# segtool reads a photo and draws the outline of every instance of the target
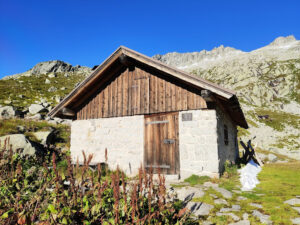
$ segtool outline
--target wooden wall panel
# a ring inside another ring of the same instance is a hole
[[[207,108],[205,100],[199,95],[200,91],[187,86],[184,84],[180,84],[173,80],[165,78],[161,75],[135,67],[136,68],[126,69],[121,73],[117,74],[105,83],[98,92],[81,106],[77,111],[76,119],[91,119],[95,118],[125,116],[160,113],[165,112],[171,112],[195,109]]]

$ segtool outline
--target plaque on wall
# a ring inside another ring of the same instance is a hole
[[[183,113],[182,116],[182,121],[192,121],[192,113]]]

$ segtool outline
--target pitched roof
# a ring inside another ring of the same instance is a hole
[[[98,77],[102,76],[104,71],[107,69],[122,56],[126,56],[133,59],[138,62],[158,70],[194,86],[211,91],[213,93],[217,96],[224,100],[229,100],[234,107],[232,107],[236,114],[240,118],[237,124],[245,128],[248,128],[248,126],[234,91],[227,89],[206,80],[194,75],[188,73],[171,66],[164,64],[159,61],[144,55],[128,48],[123,46],[121,46],[114,52],[100,65],[85,79],[72,91],[56,106],[47,114],[51,117],[53,117],[58,114],[60,110],[68,106],[76,96],[80,95],[81,91],[87,87],[95,81]]]

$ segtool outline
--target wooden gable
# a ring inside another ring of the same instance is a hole
[[[152,71],[142,66],[136,66],[132,67],[126,67],[115,74],[99,88],[93,94],[89,99],[83,101],[81,105],[77,106],[75,110],[77,119],[91,119],[126,116],[157,113],[206,108],[206,102],[200,95],[200,90],[184,84],[153,70]]]
[[[71,92],[56,106],[48,113],[48,116],[75,119],[84,119],[135,115],[177,111],[183,110],[207,108],[204,98],[221,106],[236,124],[244,128],[248,128],[248,125],[234,91],[227,89],[196,76],[187,73],[148,57],[125,47],[121,46],[114,52]],[[204,93],[203,99],[200,94],[203,89]],[[206,92],[210,93],[208,98]]]

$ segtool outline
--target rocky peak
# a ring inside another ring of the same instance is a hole
[[[16,74],[4,77],[5,78],[1,78],[5,80],[8,79],[17,79],[20,77],[25,76],[38,75],[52,73],[63,73],[67,74],[69,72],[81,73],[87,75],[91,73],[92,69],[88,67],[79,65],[73,66],[70,64],[66,62],[59,60],[50,60],[52,61],[47,61],[41,62],[35,65],[34,67],[23,73]]]
[[[292,44],[292,43],[297,41],[295,37],[292,35],[287,36],[285,37],[281,36],[277,38],[271,43],[270,44],[269,46],[279,46]]]
[[[36,65],[30,70],[32,74],[44,74],[52,72],[75,72],[79,71],[83,69],[90,69],[87,67],[82,67],[79,65],[74,66],[74,68],[71,64],[58,60],[54,60],[52,61],[47,61],[39,63]]]
[[[199,52],[181,53],[174,52],[163,55],[158,54],[153,56],[153,58],[158,60],[166,64],[176,66],[182,69],[186,67],[188,67],[192,66],[192,67],[201,65],[205,67],[210,64],[223,58],[225,58],[236,55],[240,53],[242,53],[242,51],[229,47],[224,47],[222,44],[221,46],[213,48],[211,51],[203,50]]]

